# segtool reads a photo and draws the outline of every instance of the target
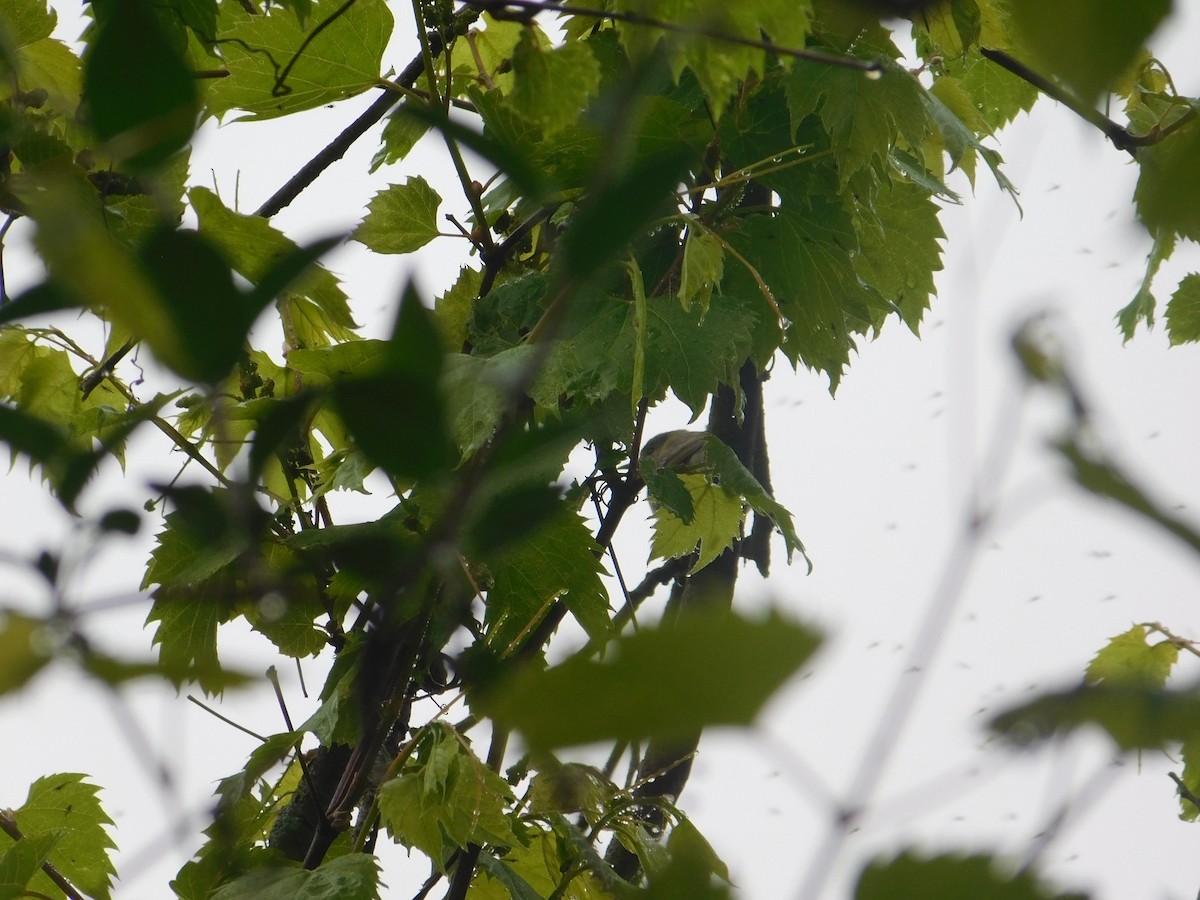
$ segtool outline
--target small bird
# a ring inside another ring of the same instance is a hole
[[[708,458],[707,449],[709,436],[708,432],[689,431],[680,429],[666,432],[655,436],[644,444],[641,453],[641,458],[651,460],[657,469],[668,469],[678,473],[694,473],[708,469]]]

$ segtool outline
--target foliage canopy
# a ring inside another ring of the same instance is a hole
[[[156,654],[152,660],[108,657],[90,646],[54,551],[31,562],[55,604],[0,610],[0,692],[19,692],[48,664],[72,665],[108,686],[151,677],[217,694],[259,676],[222,665],[219,630],[241,620],[289,658],[331,660],[316,713],[261,742],[243,770],[221,781],[206,842],[170,885],[179,898],[380,896],[379,839],[424,853],[451,898],[729,897],[728,871],[677,805],[702,728],[752,723],[768,696],[812,657],[821,636],[789,615],[744,616],[731,605],[739,568],[751,561],[765,576],[773,549],[806,559],[801,530],[772,494],[761,385],[777,359],[821,374],[835,392],[855,348],[894,319],[918,333],[941,265],[941,206],[962,201],[946,181],[955,170],[1010,186],[992,139],[1045,92],[1084,118],[1141,167],[1134,204],[1155,245],[1143,288],[1119,316],[1126,337],[1156,315],[1152,278],[1180,240],[1200,240],[1200,130],[1195,107],[1143,47],[1171,4],[957,0],[921,3],[816,0],[539,2],[413,0],[411,9],[379,0],[93,0],[83,38],[65,42],[44,0],[0,0],[0,235],[30,222],[45,280],[0,304],[0,441],[36,467],[65,509],[75,512],[95,470],[137,431],[155,431],[186,458],[184,476],[148,489],[146,508],[161,521],[142,579]],[[1199,790],[1196,694],[1166,688],[1179,640],[1150,644],[1141,625],[1100,651],[1078,691],[1041,697],[994,723],[1019,743],[1097,722],[1125,749],[1184,744],[1187,786]],[[0,814],[0,879],[4,892],[110,896],[109,822],[83,776],[57,773],[35,783],[21,808]],[[358,100],[373,95],[360,117],[253,214],[188,170],[192,136],[205,118],[252,123]],[[320,258],[347,239],[380,254],[410,254],[435,241],[462,247],[458,282],[432,303],[401,285],[387,338],[363,338],[342,287]],[[380,187],[352,233],[300,245],[271,222],[356,140],[374,134]],[[981,856],[904,856],[865,867],[858,896],[1050,896],[1045,885]],[[1081,412],[1060,447],[1080,482],[1200,547],[1189,527],[1160,509],[1087,441]],[[609,557],[621,520],[645,490],[654,513],[651,563],[637,584]],[[1200,275],[1186,276],[1165,308],[1172,343],[1200,341]],[[446,199],[404,161],[424,136],[441,142],[462,194]],[[1059,362],[1026,336],[1016,346],[1032,380],[1077,396]],[[651,440],[647,417],[672,394],[708,427]],[[338,492],[364,492],[373,471],[385,487],[376,519],[341,521]],[[138,530],[143,515],[117,507],[95,517],[95,540]],[[564,747],[612,744],[607,768],[575,763]],[[397,31],[420,49],[397,74],[384,58]],[[263,350],[251,329],[269,319],[283,331],[282,352]],[[664,614],[638,623],[638,606],[662,589]],[[1101,97],[1124,103],[1125,125],[1096,112]]]

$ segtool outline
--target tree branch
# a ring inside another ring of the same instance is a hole
[[[327,168],[343,156],[352,145],[387,114],[401,99],[396,92],[389,90],[384,92],[349,126],[307,163],[256,211],[256,215],[266,218],[270,218],[289,205]],[[418,54],[404,69],[395,80],[396,87],[411,89],[426,67],[422,54]],[[481,11],[468,7],[456,17],[456,34],[462,33],[478,19]],[[433,30],[427,36],[430,52],[440,53],[444,46],[441,34]]]

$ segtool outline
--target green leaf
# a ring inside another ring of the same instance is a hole
[[[406,99],[389,114],[382,133],[380,149],[376,152],[369,170],[372,174],[383,165],[389,165],[402,161],[417,143],[429,131],[430,123],[409,114],[410,101]]]
[[[352,236],[377,253],[403,254],[413,252],[438,236],[437,211],[442,199],[421,175],[409,178],[403,184],[394,184],[376,194],[369,204],[368,213]]]
[[[691,569],[693,573],[705,567],[730,546],[740,533],[744,512],[741,498],[723,485],[714,484],[710,477],[700,474],[678,475],[691,497],[694,511],[692,521],[687,524],[664,506],[654,510],[654,534],[650,549],[651,558],[673,558],[689,556],[698,550],[696,562]]]
[[[774,613],[761,620],[749,620],[731,613],[699,613],[680,618],[674,625],[642,630],[614,639],[599,661],[582,654],[548,670],[525,669],[499,684],[486,697],[486,709],[497,721],[520,730],[534,747],[545,748],[577,745],[598,741],[680,737],[712,725],[749,725],[765,702],[813,653],[820,641],[814,631]]]
[[[1041,882],[1027,870],[1009,874],[1006,867],[991,856],[948,854],[931,857],[920,856],[909,850],[889,860],[874,860],[861,873],[855,889],[855,900],[906,900],[917,897],[967,897],[990,900],[1086,900],[1086,895],[1058,891]]]
[[[164,676],[177,685],[187,682],[196,682],[208,695],[220,694],[228,686],[245,682],[245,675],[222,669],[217,650],[217,626],[230,618],[225,587],[218,578],[189,589],[161,587],[155,593],[155,601],[147,615],[146,624],[158,623],[151,643],[159,647],[159,658]]]
[[[394,838],[427,854],[439,867],[453,848],[465,848],[469,843],[511,846],[521,843],[511,826],[507,810],[516,800],[509,785],[475,756],[464,739],[449,724],[434,722],[421,740],[416,764],[409,766],[397,777],[380,786],[378,794],[381,815]]]
[[[1060,0],[1051,4],[1038,0],[1013,0],[1010,4],[1013,23],[1024,44],[1033,55],[1033,61],[1046,71],[1059,77],[1088,105],[1093,104],[1102,93],[1112,88],[1134,60],[1146,41],[1171,11],[1171,0],[1149,0],[1133,3],[1122,0]]]
[[[1178,658],[1179,648],[1169,640],[1163,640],[1152,646],[1147,642],[1147,633],[1145,627],[1137,625],[1128,631],[1112,638],[1105,647],[1100,650],[1088,665],[1085,675],[1085,683],[1092,684],[1129,685],[1162,688]]]
[[[5,850],[0,856],[0,895],[7,899],[33,896],[30,892],[30,883],[40,872],[49,855],[63,835],[63,831],[53,831],[31,836],[22,835],[21,839],[11,843],[6,833],[0,834],[0,850]],[[7,811],[0,811],[0,818],[8,817]]]
[[[1158,143],[1139,149],[1138,158],[1140,172],[1134,197],[1139,217],[1153,236],[1159,237],[1169,231],[1194,241],[1200,240],[1200,168],[1195,164],[1200,157],[1200,125],[1194,121]]]
[[[791,514],[768,493],[763,486],[741,462],[730,448],[713,435],[707,435],[706,455],[711,468],[712,477],[725,488],[741,496],[757,513],[770,519],[784,536],[789,562],[793,553],[799,551],[808,560],[804,546],[795,532]],[[809,571],[813,567],[809,560]]]
[[[600,578],[603,569],[598,558],[598,548],[583,520],[562,501],[560,513],[519,544],[507,546],[483,559],[491,572],[493,583],[487,594],[486,620],[489,627],[489,643],[502,649],[524,632],[535,618],[545,614],[552,599],[561,598],[566,607],[592,637],[605,636],[610,628],[608,598]]]
[[[1190,273],[1181,280],[1167,305],[1166,318],[1168,332],[1172,345],[1200,341],[1200,273]]]
[[[1180,776],[1184,786],[1195,796],[1200,796],[1200,735],[1184,742],[1180,750],[1180,757],[1183,764],[1183,770]],[[1185,821],[1195,822],[1200,814],[1200,809],[1194,801],[1184,796],[1181,790],[1180,795],[1180,818]]]
[[[315,869],[307,870],[298,866],[265,866],[256,868],[228,883],[212,894],[212,900],[328,900],[335,897],[339,900],[377,900],[380,896],[379,863],[373,855],[361,853],[353,853],[330,859]]]
[[[1073,690],[1046,694],[996,716],[988,726],[1016,746],[1027,746],[1088,725],[1096,725],[1103,729],[1121,750],[1158,749],[1176,742],[1184,742],[1200,738],[1200,695],[1193,691],[1172,691],[1132,683],[1118,684],[1104,683],[1079,687]]]
[[[57,24],[57,13],[52,9],[48,9],[45,0],[7,0],[0,8],[0,22],[7,33],[7,37],[15,47],[19,48],[49,37]]]
[[[82,774],[66,773],[41,777],[31,785],[25,803],[13,813],[17,826],[26,838],[50,833],[59,836],[48,858],[61,874],[87,895],[104,900],[110,897],[112,878],[115,872],[108,852],[116,847],[106,829],[114,823],[104,812],[97,798],[99,788],[88,783]],[[39,873],[32,881],[31,887],[49,896],[61,892],[44,873]]]
[[[839,181],[844,186],[855,172],[870,166],[882,168],[890,148],[900,139],[910,147],[920,147],[931,128],[922,100],[923,92],[915,76],[898,66],[889,65],[880,79],[869,79],[861,72],[844,67],[828,65],[800,65],[794,67],[785,81],[789,112],[795,127],[807,116],[816,113],[829,136],[838,160]]]
[[[39,673],[53,658],[54,636],[43,620],[6,608],[0,608],[0,695],[19,690]]]
[[[255,285],[270,284],[286,260],[303,259],[306,252],[261,217],[244,215],[229,210],[214,193],[206,188],[197,187],[189,189],[188,196],[199,220],[201,234],[220,250],[236,272]],[[279,307],[294,331],[293,347],[322,347],[333,341],[349,341],[358,338],[346,295],[341,289],[335,277],[324,267],[313,265],[280,293]],[[313,253],[325,245],[319,242],[311,247]]]
[[[511,104],[518,113],[538,125],[548,138],[576,125],[580,114],[599,87],[600,79],[599,65],[586,42],[567,42],[552,48],[544,46],[536,37],[533,28],[525,28],[512,54],[514,85],[510,97]]]
[[[707,311],[712,291],[721,282],[724,271],[724,248],[718,238],[697,223],[690,223],[684,246],[684,252],[680,274],[679,299],[685,309],[690,309],[693,303],[698,304],[702,318]]]
[[[1130,303],[1120,310],[1117,315],[1118,324],[1125,341],[1132,339],[1139,323],[1144,321],[1148,327],[1153,325],[1157,301],[1152,291],[1153,281],[1160,267],[1172,254],[1176,245],[1176,236],[1173,231],[1163,230],[1156,235],[1150,252],[1147,257],[1147,266],[1139,289]]]
[[[266,15],[252,15],[238,4],[221,4],[221,25],[217,36],[229,77],[218,79],[206,92],[207,109],[219,117],[236,108],[249,114],[242,119],[259,120],[285,115],[345,99],[375,86],[380,78],[382,56],[393,29],[393,18],[384,0],[359,0],[343,10],[342,0],[320,0],[312,6],[311,19],[328,25],[318,33],[301,27],[294,14],[275,7]]]
[[[434,305],[435,313],[443,334],[443,340],[446,351],[451,354],[459,353],[467,339],[467,324],[470,317],[482,283],[483,272],[463,265],[453,286],[444,294],[437,298]]]
[[[110,153],[136,167],[148,167],[161,163],[187,143],[195,128],[199,105],[195,78],[173,48],[147,0],[112,0],[101,7],[105,14],[97,15],[98,29],[84,58],[84,98],[90,124]]]
[[[946,237],[938,219],[939,209],[925,189],[906,181],[895,180],[881,185],[870,207],[860,206],[858,210],[859,221],[856,228],[860,242],[860,251],[854,258],[855,268],[862,281],[875,289],[898,310],[906,325],[916,334],[935,290],[934,273],[942,269],[940,243]]]

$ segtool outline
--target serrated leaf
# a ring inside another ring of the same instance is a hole
[[[437,213],[442,197],[419,175],[378,192],[370,202],[367,215],[353,234],[353,238],[378,253],[403,254],[413,252],[438,236]]]
[[[1147,256],[1147,265],[1139,289],[1132,300],[1118,312],[1116,318],[1125,342],[1133,337],[1139,323],[1144,322],[1148,327],[1153,326],[1157,301],[1152,291],[1153,281],[1161,266],[1173,253],[1176,243],[1176,236],[1173,231],[1165,230],[1156,235],[1150,251]]]
[[[253,869],[223,886],[212,895],[212,900],[328,900],[335,897],[339,900],[380,900],[379,863],[373,855],[362,853],[353,853],[330,859],[315,869],[307,870],[298,866],[264,866]]]
[[[724,271],[724,249],[720,241],[710,232],[701,227],[690,225],[685,243],[680,278],[679,299],[685,309],[690,309],[693,303],[698,304],[702,320],[708,308],[713,289],[720,284]]]
[[[209,695],[221,694],[227,686],[244,683],[247,679],[244,674],[222,668],[217,651],[217,627],[230,618],[226,587],[218,578],[187,589],[161,587],[155,593],[155,601],[147,615],[146,624],[158,623],[151,643],[159,648],[159,659],[164,676],[177,685],[187,682],[195,682]]]
[[[637,740],[678,737],[711,725],[749,725],[767,699],[813,654],[820,640],[813,631],[776,613],[756,621],[728,613],[699,613],[682,617],[674,624],[623,635],[610,643],[601,660],[584,653],[548,670],[524,669],[487,694],[486,709],[497,721],[520,730],[535,748],[570,746],[605,740]]]
[[[504,548],[483,560],[491,572],[494,584],[487,592],[486,621],[489,627],[489,640],[502,649],[525,631],[535,617],[544,615],[553,599],[560,597],[567,608],[591,636],[600,637],[607,634],[610,626],[607,594],[600,579],[603,569],[597,557],[597,545],[582,519],[563,502],[560,514],[520,544]]]
[[[862,72],[839,66],[796,65],[785,81],[789,112],[795,127],[810,114],[816,114],[827,132],[838,157],[839,182],[844,186],[855,172],[870,166],[882,166],[891,147],[901,141],[911,148],[920,146],[931,128],[922,100],[923,92],[917,79],[899,66],[889,65],[879,79],[866,78]]]
[[[48,9],[45,0],[10,0],[0,7],[0,22],[7,33],[6,36],[17,49],[51,36],[57,22],[57,13],[52,9]]]
[[[1171,670],[1178,658],[1179,648],[1169,640],[1163,640],[1154,645],[1148,644],[1146,627],[1136,625],[1128,631],[1112,638],[1092,659],[1085,672],[1085,682],[1089,684],[1126,684],[1160,688],[1164,687]]]
[[[428,131],[430,126],[428,122],[408,114],[407,108],[409,101],[405,100],[390,113],[385,123],[381,139],[381,144],[372,161],[369,171],[373,173],[381,166],[395,163],[404,159],[416,144]]]
[[[72,773],[43,776],[31,785],[25,803],[13,813],[22,835],[59,834],[48,860],[70,881],[89,896],[105,900],[111,896],[112,879],[115,871],[108,852],[116,847],[106,829],[114,823],[103,810],[97,798],[99,788],[88,783],[84,775]],[[38,873],[30,887],[49,896],[61,892],[44,873]]]
[[[739,535],[744,517],[742,498],[722,485],[714,484],[709,476],[698,474],[685,474],[678,476],[691,496],[694,513],[692,521],[687,524],[664,506],[654,510],[654,534],[650,549],[650,558],[673,558],[689,556],[698,550],[696,562],[692,568],[693,573],[705,567],[727,549]]]
[[[857,230],[861,250],[854,258],[855,268],[861,278],[894,305],[908,327],[916,334],[935,290],[934,273],[942,269],[940,242],[946,237],[938,219],[939,209],[925,189],[906,181],[895,180],[881,185],[870,209],[860,208]]]
[[[1123,75],[1146,41],[1170,12],[1171,0],[1145,0],[1135,3],[1124,0],[1060,0],[1051,4],[1037,0],[1013,0],[1010,4],[1013,24],[1021,37],[1021,43],[1031,51],[1035,62],[1046,72],[1057,76],[1071,88],[1085,104],[1091,105]]]
[[[482,283],[483,272],[463,265],[453,286],[435,300],[434,310],[443,335],[446,353],[459,353],[467,339],[467,324],[469,320]]]
[[[1193,797],[1200,796],[1200,735],[1185,741],[1180,750],[1180,758],[1183,763],[1183,770],[1180,777],[1184,786],[1192,793]],[[1180,795],[1180,818],[1185,821],[1195,822],[1200,814],[1200,808],[1193,800],[1186,797],[1181,790]]]
[[[910,850],[889,860],[876,860],[870,863],[859,876],[854,895],[855,900],[906,900],[917,897],[968,897],[992,900],[1086,900],[1086,895],[1061,892],[1042,883],[1027,869],[1010,874],[991,856],[947,854],[933,857],[921,856]]]
[[[238,4],[220,5],[221,17],[218,39],[229,76],[217,80],[205,93],[208,109],[219,117],[234,109],[244,110],[250,120],[271,118],[313,108],[356,95],[377,85],[381,72],[382,55],[393,30],[393,18],[384,0],[359,0],[333,17],[342,5],[338,0],[318,0],[311,8],[312,21],[329,23],[316,35],[313,28],[302,28],[294,14],[275,8],[266,15],[251,15]]]
[[[381,815],[394,838],[424,851],[439,867],[453,848],[464,848],[470,843],[512,846],[520,842],[508,817],[508,809],[516,800],[507,782],[478,759],[452,727],[443,723],[433,723],[427,735],[418,739],[422,741],[417,763],[409,767],[397,777],[380,786],[378,794]]]
[[[1190,273],[1180,281],[1167,306],[1165,315],[1169,337],[1172,345],[1200,341],[1200,273]]]

